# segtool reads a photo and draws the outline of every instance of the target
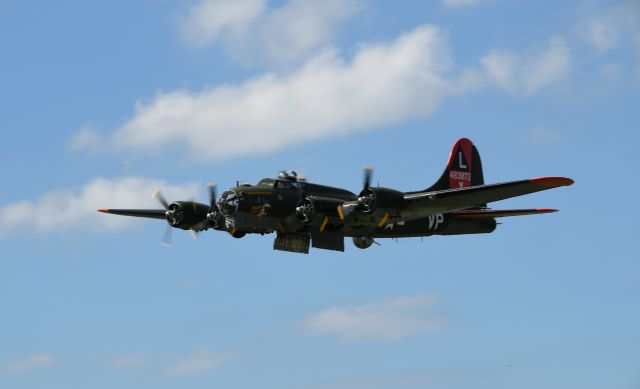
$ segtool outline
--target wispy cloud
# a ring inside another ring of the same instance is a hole
[[[585,37],[592,46],[601,51],[606,51],[616,46],[618,39],[618,33],[616,27],[612,24],[612,20],[602,19],[595,19],[590,21],[590,22],[586,28]]]
[[[99,134],[97,130],[89,126],[84,126],[80,131],[73,135],[69,142],[69,146],[71,150],[75,151],[86,150],[91,152],[106,151],[109,145],[105,144],[105,139]]]
[[[103,207],[120,208],[160,208],[158,204],[149,197],[155,188],[161,188],[168,199],[185,200],[192,198],[199,193],[200,185],[193,183],[186,183],[179,185],[169,185],[166,181],[139,177],[128,177],[119,179],[96,178],[80,188],[72,189],[62,189],[43,194],[34,200],[26,200],[5,205],[0,208],[0,238],[9,234],[25,230],[35,230],[41,232],[57,231],[84,228],[89,228],[95,230],[117,230],[131,225],[135,222],[130,218],[99,214],[96,210]]]
[[[576,23],[576,32],[579,38],[588,44],[594,49],[601,53],[605,53],[617,46],[627,37],[633,37],[635,28],[637,24],[636,18],[634,14],[635,1],[620,1],[611,3],[604,6],[598,7],[594,5],[584,7]]]
[[[579,18],[576,25],[577,34],[580,39],[588,44],[600,54],[605,54],[615,48],[622,48],[622,51],[634,50],[636,57],[636,66],[640,65],[640,2],[633,0],[623,0],[605,4],[601,6],[594,5],[586,6]]]
[[[563,79],[569,71],[572,53],[563,38],[552,38],[543,49],[523,54],[495,50],[481,58],[479,65],[456,72],[450,54],[447,34],[436,26],[424,25],[404,34],[393,41],[363,45],[349,61],[333,50],[324,51],[287,75],[268,73],[237,84],[223,85],[194,92],[184,89],[160,93],[153,98],[137,102],[134,116],[104,139],[90,129],[83,129],[71,142],[77,148],[102,148],[139,153],[157,153],[169,150],[179,150],[191,159],[199,161],[221,160],[247,154],[266,153],[295,144],[323,138],[341,136],[391,125],[414,118],[427,116],[438,110],[443,100],[468,94],[482,89],[497,87],[525,96],[534,94]]]
[[[129,355],[122,355],[116,356],[106,359],[106,364],[111,367],[117,369],[128,369],[140,367],[144,366],[148,364],[148,359],[142,352],[137,354]]]
[[[266,11],[267,7],[267,0],[201,0],[190,7],[188,14],[182,22],[181,26],[183,37],[192,44],[199,46],[206,46],[221,38],[225,35],[231,38],[238,36],[243,36],[248,32],[250,25],[263,15]]]
[[[56,361],[55,358],[50,355],[42,353],[37,353],[39,354],[34,354],[25,359],[12,361],[7,363],[6,365],[0,367],[0,373],[12,373],[28,371],[53,365]]]
[[[201,0],[190,8],[181,25],[181,33],[184,39],[191,44],[200,47],[216,44],[223,44],[232,54],[245,59],[259,54],[275,60],[287,62],[300,59],[315,49],[332,41],[338,24],[354,15],[362,8],[357,0],[290,0],[278,8],[270,10],[266,0]]]
[[[401,36],[393,42],[364,45],[348,63],[333,51],[328,51],[312,59],[299,69],[288,76],[267,74],[236,85],[226,85],[195,92],[180,90],[159,94],[152,100],[138,103],[133,117],[114,133],[110,140],[117,148],[140,151],[150,151],[183,145],[190,156],[202,160],[218,160],[243,154],[271,151],[297,143],[329,136],[338,136],[358,131],[368,130],[433,112],[454,86],[442,74],[450,69],[449,51],[445,34],[435,26],[423,26]]]
[[[390,340],[397,339],[423,332],[433,332],[445,329],[449,323],[445,316],[431,313],[438,305],[440,301],[440,296],[429,294],[390,299],[368,304],[345,307],[331,307],[307,318],[303,324],[304,329],[311,334],[322,335],[332,335],[344,340],[367,339],[383,339]]]
[[[563,136],[559,133],[555,132],[539,127],[535,127],[530,129],[527,133],[527,140],[535,144],[544,144],[553,143],[559,141]]]
[[[514,93],[521,93],[527,95],[531,95],[552,84],[568,74],[571,61],[571,55],[569,47],[565,40],[556,36],[549,41],[548,48],[525,55],[521,55],[506,51],[495,50],[483,57],[481,61],[489,77],[501,87]]]
[[[210,372],[217,368],[229,358],[228,354],[214,353],[206,349],[203,349],[192,354],[178,358],[168,369],[167,373],[171,375],[187,375],[205,373]]]

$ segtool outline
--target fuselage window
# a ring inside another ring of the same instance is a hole
[[[276,184],[276,188],[283,189],[287,189],[291,188],[291,184],[290,182],[282,181],[278,181]]]

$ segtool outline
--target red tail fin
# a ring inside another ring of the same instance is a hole
[[[439,180],[426,191],[453,189],[472,186],[483,185],[484,181],[481,161],[478,150],[472,142],[466,138],[460,138],[454,145],[450,154],[446,168]]]

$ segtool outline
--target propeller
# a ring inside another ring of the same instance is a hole
[[[375,197],[369,190],[373,173],[373,167],[369,165],[365,165],[363,168],[363,188],[357,200],[344,202],[338,209],[339,217],[343,220],[351,214],[354,210],[359,209],[362,211],[367,212],[374,206],[375,201]]]
[[[173,227],[177,227],[177,226],[184,215],[181,207],[174,203],[170,204],[162,194],[159,189],[155,189],[152,194],[152,198],[160,203],[165,210],[165,214],[168,224],[161,240],[161,245],[169,248],[172,244]],[[190,233],[194,240],[197,239],[197,231],[191,229],[187,231]],[[193,211],[196,212],[196,206],[195,199],[191,199],[190,202],[192,202],[194,207]],[[213,193],[215,199],[215,190],[214,188]]]
[[[169,204],[162,194],[161,193],[159,189],[155,189],[153,193],[152,192],[152,197],[153,199],[158,201],[163,207],[164,209],[168,211],[169,209]]]
[[[217,184],[214,182],[212,182],[208,184],[209,196],[209,203],[211,208],[217,208],[216,203],[217,195]]]
[[[166,228],[162,238],[160,244],[165,247],[170,247],[172,244],[172,231],[173,229],[169,220],[174,218],[174,211],[170,210],[170,206],[166,199],[162,194],[158,188],[153,191],[151,198],[159,202],[165,210],[165,214],[169,222]]]
[[[373,167],[369,165],[368,165],[363,168],[364,174],[364,190],[368,189],[370,187],[371,179],[373,172]]]
[[[160,244],[165,247],[171,247],[172,243],[172,234],[173,228],[169,225],[167,225],[161,241]]]
[[[311,221],[315,212],[314,207],[311,201],[307,199],[306,188],[305,182],[302,182],[298,189],[298,202],[296,208],[296,213],[300,219],[302,221],[306,223]],[[293,177],[298,178],[296,171],[292,171]]]
[[[368,189],[370,188],[371,180],[373,172],[373,167],[368,165],[363,168],[364,172],[364,182],[363,189],[358,199],[360,209],[365,212],[370,212],[373,208],[375,204],[375,196],[373,193],[369,193]]]
[[[158,201],[162,205],[165,210],[165,215],[169,224],[172,226],[176,225],[177,219],[180,215],[180,210],[176,209],[175,205],[169,204],[166,199],[162,194],[159,189],[155,189],[152,195],[152,198]],[[178,212],[178,214],[175,213]]]
[[[217,184],[213,182],[208,184],[209,200],[209,204],[210,206],[209,211],[207,214],[207,219],[213,228],[221,227],[224,223],[224,217],[219,210],[216,202],[217,196]]]
[[[308,200],[303,196],[300,197],[298,204],[296,208],[296,213],[300,219],[302,221],[306,223],[312,221],[315,210],[312,202]]]

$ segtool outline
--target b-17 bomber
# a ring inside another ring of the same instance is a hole
[[[248,234],[275,234],[273,249],[307,254],[310,247],[344,252],[344,239],[350,237],[357,248],[367,249],[378,239],[491,233],[497,228],[496,218],[549,213],[557,210],[544,208],[499,210],[487,208],[488,203],[573,184],[573,179],[562,177],[543,177],[492,184],[484,184],[481,160],[477,148],[469,139],[463,138],[455,142],[443,173],[433,185],[423,190],[408,192],[371,185],[372,169],[365,168],[363,189],[357,194],[344,189],[312,183],[292,172],[283,171],[275,178],[264,178],[254,185],[241,184],[224,191],[217,197],[215,184],[209,184],[209,204],[190,201],[177,201],[169,203],[157,189],[152,196],[162,205],[163,209],[98,209],[103,213],[165,220],[169,224],[162,243],[169,244],[171,228],[190,231],[193,235],[209,229],[226,232],[235,238],[241,238]]]

